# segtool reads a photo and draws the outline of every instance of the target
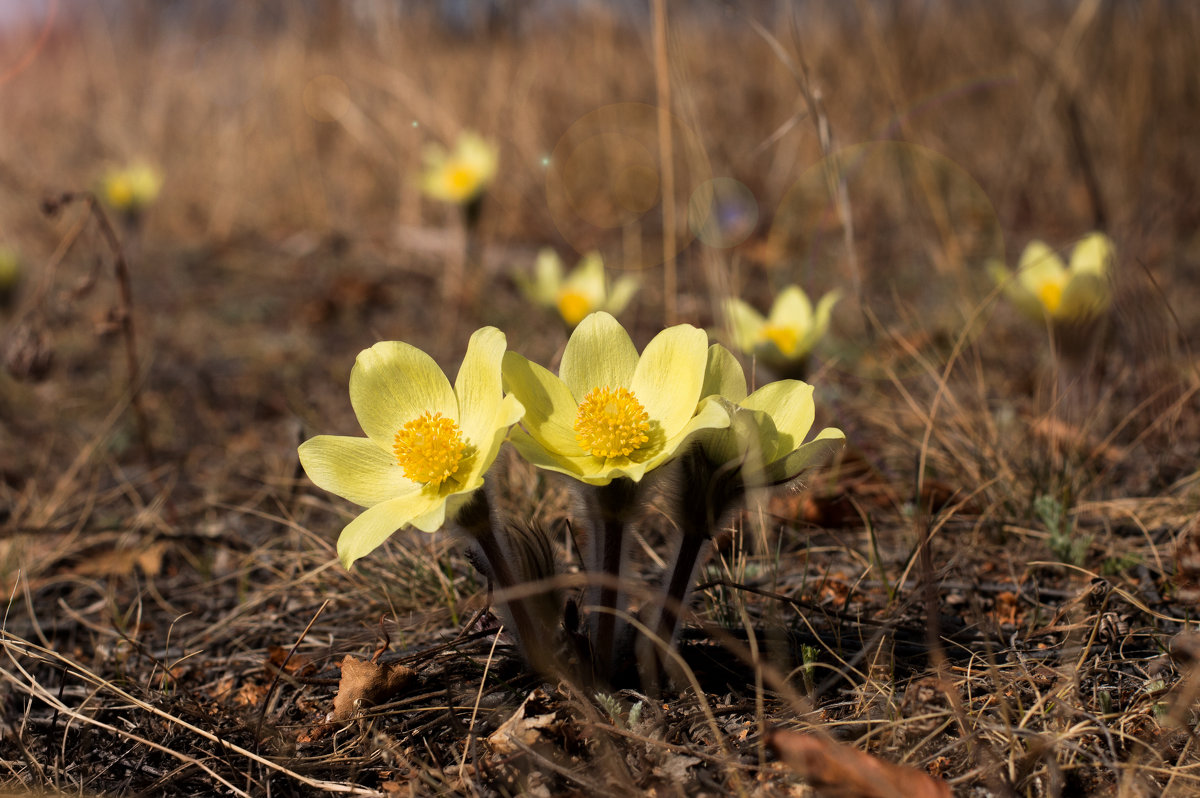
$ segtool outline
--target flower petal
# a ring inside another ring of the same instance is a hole
[[[482,483],[482,476],[491,467],[497,456],[500,448],[509,433],[510,429],[524,414],[524,408],[514,396],[506,395],[496,408],[495,414],[488,426],[488,433],[477,439],[475,455],[471,461],[470,470],[462,476],[462,489],[468,491],[476,488]]]
[[[573,332],[566,346],[559,371],[560,377],[577,403],[592,389],[598,387],[629,387],[638,363],[638,353],[628,334],[615,318],[608,313],[598,312],[586,317]],[[518,393],[518,397],[529,410],[529,405]]]
[[[445,499],[422,492],[418,492],[378,504],[366,510],[345,527],[338,539],[337,548],[339,559],[347,570],[356,561],[374,550],[396,531],[404,526],[415,525],[426,531],[436,531],[444,521]]]
[[[565,455],[558,451],[547,448],[525,430],[519,427],[510,432],[509,439],[522,457],[536,467],[561,473],[580,479],[587,473],[597,472],[597,458],[586,455],[575,457]]]
[[[768,323],[794,328],[799,337],[803,337],[812,325],[812,308],[810,300],[800,287],[795,285],[789,285],[778,295],[767,317]]]
[[[1036,296],[1040,286],[1048,282],[1065,282],[1065,272],[1066,268],[1058,254],[1052,250],[1043,241],[1035,240],[1029,243],[1023,252],[1018,265],[1017,280],[1027,291]]]
[[[1086,271],[1073,275],[1063,291],[1056,317],[1073,321],[1082,321],[1098,314],[1107,308],[1111,303],[1111,289],[1107,275]]]
[[[644,407],[651,420],[660,422],[662,434],[668,439],[677,434],[695,413],[704,383],[708,353],[707,335],[704,331],[687,324],[680,324],[662,331],[648,344],[638,362],[629,387],[631,391]]]
[[[704,381],[701,393],[701,398],[716,394],[733,402],[739,402],[747,396],[747,385],[743,369],[735,356],[727,349],[719,344],[712,344],[708,350]]]
[[[742,300],[737,298],[731,298],[726,302],[725,309],[734,346],[744,353],[752,352],[760,336],[765,319],[759,312]]]
[[[798,351],[811,352],[828,331],[834,306],[841,298],[841,291],[834,290],[828,293],[821,298],[814,313],[811,326],[798,346]]]
[[[644,471],[651,471],[674,457],[685,443],[703,430],[728,428],[730,421],[730,415],[721,397],[711,396],[702,400],[697,407],[695,413],[675,436],[666,440],[660,450],[643,462]]]
[[[799,475],[804,469],[819,464],[842,449],[845,444],[845,436],[841,430],[834,428],[825,428],[818,433],[814,440],[800,446],[785,457],[768,464],[766,471],[767,480],[771,483],[778,484],[789,481]]]
[[[301,464],[310,480],[319,487],[364,507],[369,507],[402,496],[419,491],[421,486],[405,477],[402,469],[394,457],[367,438],[321,435],[304,442],[298,449]]]
[[[620,314],[627,306],[640,287],[640,281],[635,277],[630,275],[619,278],[615,283],[610,293],[604,309],[615,316]]]
[[[569,291],[577,293],[586,299],[590,307],[597,308],[605,302],[605,274],[602,256],[597,252],[593,251],[585,254],[576,267],[566,279],[562,286],[562,291]]]
[[[503,357],[503,385],[525,408],[521,423],[538,444],[551,451],[572,456],[583,456],[575,437],[574,425],[578,407],[565,383],[548,370],[509,350]]]
[[[774,441],[763,441],[764,457],[768,463],[786,456],[800,445],[810,430],[815,418],[815,409],[812,386],[797,380],[783,380],[764,385],[740,403],[745,409],[762,411],[770,417],[778,434]]]
[[[457,400],[459,426],[466,441],[477,449],[489,447],[494,434],[499,410],[504,397],[501,370],[501,366],[506,346],[505,334],[493,327],[485,327],[476,331],[470,338],[466,353],[456,378],[454,390]]]
[[[1082,239],[1075,247],[1071,255],[1069,270],[1073,275],[1084,274],[1092,274],[1102,277],[1108,275],[1114,256],[1114,249],[1111,241],[1104,233],[1093,232]]]
[[[458,422],[458,404],[449,382],[436,363],[429,355],[406,343],[390,341],[378,343],[359,354],[350,377],[350,399],[360,425],[369,438],[386,451],[390,451],[397,431],[407,422],[427,411],[438,412]]]

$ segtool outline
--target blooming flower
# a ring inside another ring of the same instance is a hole
[[[498,153],[495,146],[476,133],[468,131],[460,135],[453,151],[448,153],[440,145],[431,145],[426,151],[424,156],[426,167],[421,179],[422,190],[434,199],[457,204],[465,204],[476,198],[486,187],[495,175],[498,163]]]
[[[989,267],[994,278],[1004,286],[1005,293],[1022,313],[1039,322],[1047,318],[1058,321],[1084,321],[1101,313],[1112,303],[1108,274],[1114,256],[1112,242],[1103,233],[1090,233],[1074,247],[1069,266],[1064,265],[1062,259],[1042,241],[1034,240],[1028,244],[1021,256],[1015,276],[1002,264],[994,262]]]
[[[597,312],[584,319],[568,339],[558,376],[512,352],[505,353],[503,367],[504,385],[526,408],[522,428],[513,429],[512,440],[519,452],[534,465],[566,474],[591,485],[606,485],[619,476],[638,482],[644,474],[672,458],[683,442],[698,429],[726,427],[729,415],[717,400],[701,401],[706,362],[707,334],[685,323],[661,331],[639,355],[627,332],[609,313]]]
[[[728,429],[706,431],[698,437],[707,460],[715,464],[742,461],[740,478],[747,484],[781,484],[798,476],[805,469],[844,447],[845,435],[840,429],[825,427],[811,441],[804,443],[815,419],[813,387],[802,381],[790,379],[769,383],[748,395],[744,372],[732,353],[715,343],[709,350],[704,393],[719,396],[725,401],[731,420]]]
[[[597,251],[585,254],[575,269],[564,278],[562,261],[554,250],[545,247],[538,255],[533,280],[519,279],[519,286],[530,301],[543,306],[555,308],[568,326],[574,328],[591,312],[604,311],[616,316],[623,311],[639,287],[638,279],[628,275],[617,280],[609,291],[602,258]]]
[[[816,344],[827,332],[833,307],[840,297],[839,291],[830,292],[820,300],[815,311],[805,293],[798,286],[792,285],[784,289],[777,297],[766,317],[740,299],[732,298],[727,301],[726,310],[731,326],[735,346],[746,354],[754,356],[777,374],[787,375],[801,372],[808,356]]]
[[[139,213],[155,201],[161,188],[162,178],[158,171],[145,163],[137,163],[126,167],[112,169],[105,173],[101,181],[101,194],[106,203],[114,209],[129,213]]]
[[[493,462],[510,426],[520,419],[524,408],[514,397],[503,395],[500,366],[506,343],[504,333],[488,326],[473,333],[453,388],[432,357],[403,342],[381,342],[360,353],[350,376],[350,400],[366,438],[322,435],[304,442],[299,449],[300,461],[312,482],[367,509],[344,528],[338,541],[338,558],[347,567],[379,546],[397,529],[410,525],[429,533],[439,529],[483,483],[483,475]]]

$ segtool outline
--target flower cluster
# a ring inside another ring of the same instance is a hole
[[[105,203],[115,210],[128,215],[140,214],[156,200],[162,185],[162,176],[155,168],[144,163],[136,163],[128,166],[111,169],[104,174],[100,183],[100,193]]]
[[[743,371],[731,353],[719,345],[709,346],[705,332],[684,323],[662,331],[639,353],[628,334],[610,313],[598,312],[585,317],[570,336],[557,374],[507,349],[504,333],[488,326],[473,334],[453,387],[431,357],[406,343],[382,342],[359,354],[351,374],[349,397],[366,438],[319,435],[299,448],[301,464],[314,483],[367,509],[345,527],[338,541],[338,556],[347,568],[405,526],[433,532],[451,520],[471,538],[474,555],[488,576],[505,589],[555,575],[543,534],[530,525],[499,518],[480,487],[506,438],[530,464],[573,478],[587,517],[579,519],[592,541],[588,567],[600,584],[591,593],[591,666],[601,678],[611,678],[634,645],[630,630],[613,620],[620,609],[626,530],[642,506],[640,491],[648,475],[669,466],[704,471],[702,480],[687,480],[677,492],[684,540],[662,587],[667,606],[684,600],[700,549],[693,541],[708,538],[747,485],[783,483],[843,444],[842,432],[827,428],[806,444],[815,415],[811,385],[788,379],[748,394]],[[530,642],[555,637],[561,618],[547,616],[546,603],[511,599],[504,605],[530,660],[548,667],[545,651],[531,651]],[[690,509],[705,490],[720,492],[698,502],[721,509],[701,519]],[[671,639],[678,613],[653,619]],[[735,479],[713,480],[717,472]]]

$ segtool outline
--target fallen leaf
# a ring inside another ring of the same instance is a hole
[[[512,715],[486,739],[493,752],[503,755],[514,753],[521,749],[512,741],[516,740],[527,746],[535,743],[541,738],[543,730],[550,729],[555,723],[557,714],[553,711],[537,715],[526,715],[526,709],[532,698],[538,704],[546,704],[547,696],[539,689],[530,694]]]
[[[278,646],[270,646],[268,650],[267,671],[272,674],[282,669],[288,674],[302,676],[309,676],[316,672],[316,667],[310,658],[302,654],[296,653],[289,658],[289,649]]]
[[[777,729],[768,737],[768,743],[786,763],[808,780],[825,795],[840,798],[951,798],[951,791],[948,784],[919,770],[886,762],[856,749],[813,735]]]
[[[365,706],[373,706],[385,703],[398,693],[415,675],[415,671],[398,663],[375,663],[348,655],[341,662],[341,675],[338,692],[334,699],[334,709],[330,719],[335,722],[342,722],[352,717],[356,710]]]

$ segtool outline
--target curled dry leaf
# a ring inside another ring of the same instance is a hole
[[[540,739],[544,730],[549,731],[556,721],[556,713],[552,711],[541,714],[532,714],[527,711],[532,699],[535,705],[547,706],[548,698],[542,690],[538,689],[531,693],[512,715],[486,739],[493,752],[503,755],[515,753],[520,748],[512,742],[516,739],[528,747]]]
[[[823,795],[840,798],[952,798],[948,784],[919,770],[886,762],[861,751],[818,736],[777,729],[769,736],[768,743],[787,764],[811,782]]]
[[[385,703],[397,694],[415,675],[415,671],[398,663],[375,663],[346,655],[341,664],[342,673],[330,720],[334,722],[342,722],[352,717],[356,710],[363,706],[372,706]]]

